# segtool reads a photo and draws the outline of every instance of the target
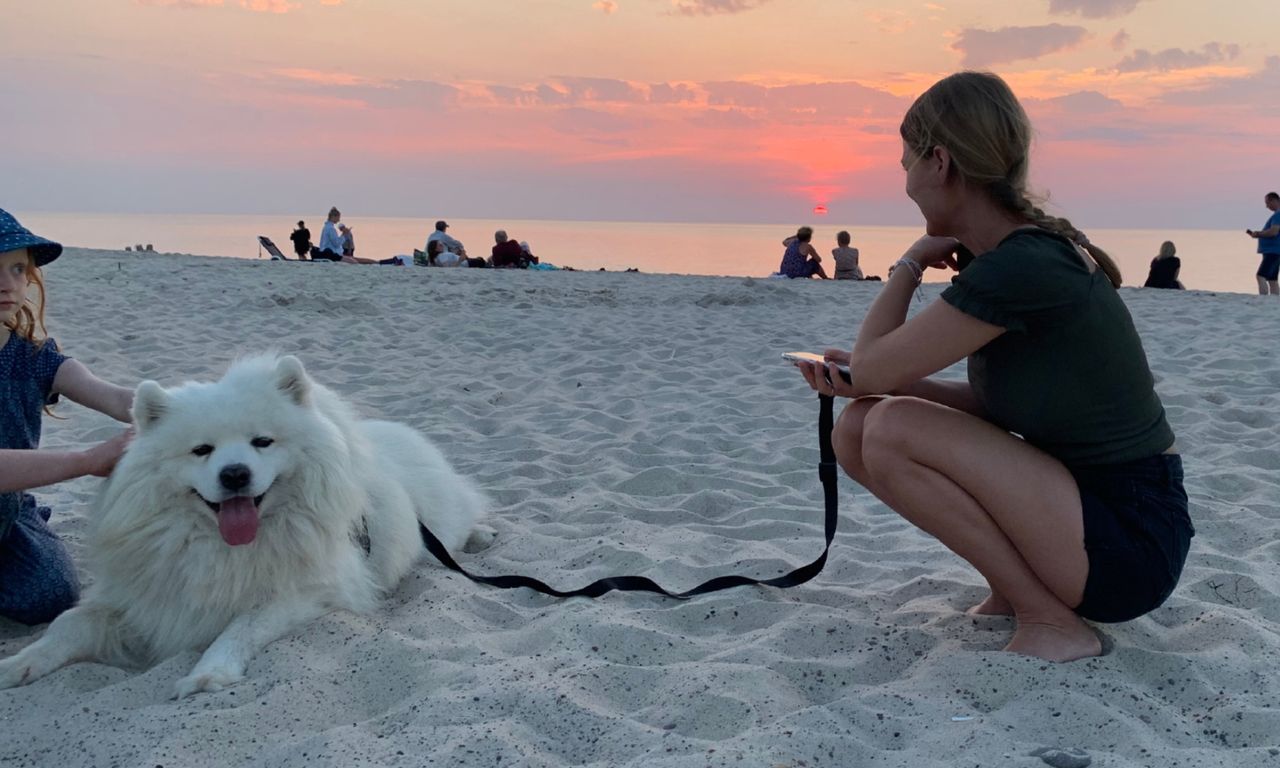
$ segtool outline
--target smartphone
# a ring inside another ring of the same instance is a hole
[[[794,364],[800,362],[814,362],[820,364],[825,368],[827,362],[822,355],[806,352],[785,352],[781,354],[783,359]],[[851,376],[847,367],[843,365],[837,364],[840,377],[847,383],[851,383]]]

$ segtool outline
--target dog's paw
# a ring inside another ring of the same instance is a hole
[[[222,690],[226,687],[240,681],[244,677],[229,670],[212,670],[201,672],[195,672],[179,680],[175,685],[173,698],[180,699],[202,692],[217,692]]]
[[[34,680],[32,664],[18,656],[0,661],[0,690],[18,687]]]
[[[470,553],[481,551],[489,547],[497,536],[497,532],[494,528],[481,524],[475,526],[470,533],[463,547],[463,551]]]

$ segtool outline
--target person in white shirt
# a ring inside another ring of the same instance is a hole
[[[337,207],[332,207],[323,228],[318,246],[312,250],[312,260],[342,261],[343,237],[336,227],[342,216]]]

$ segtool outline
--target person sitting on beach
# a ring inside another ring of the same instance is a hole
[[[813,232],[812,227],[804,226],[799,228],[796,235],[784,239],[783,244],[786,248],[779,269],[779,273],[789,278],[809,278],[815,275],[822,279],[829,279],[821,264],[821,258],[810,242]]]
[[[1180,268],[1180,260],[1176,255],[1176,246],[1170,241],[1165,241],[1161,246],[1158,255],[1152,260],[1148,276],[1143,286],[1149,288],[1174,289],[1183,289],[1183,285],[1178,280]]]
[[[1262,257],[1260,265],[1256,274],[1260,295],[1280,295],[1280,193],[1272,191],[1265,196],[1264,202],[1268,210],[1272,212],[1263,230],[1246,230],[1246,234],[1258,240],[1257,251]]]
[[[832,250],[832,255],[836,266],[834,277],[838,280],[844,279],[859,280],[864,279],[859,263],[859,249],[850,247],[851,239],[850,232],[842,231],[837,234],[837,247]]]
[[[355,251],[353,231],[352,228],[344,224],[339,224],[338,228],[342,238],[342,252],[343,260],[349,262],[354,261],[354,255]]]
[[[308,256],[311,249],[310,232],[306,227],[304,222],[300,220],[297,224],[297,228],[291,233],[290,238],[292,242],[296,257],[300,260],[305,260]]]
[[[431,244],[434,242],[440,243],[441,253],[446,252],[460,256],[466,256],[466,250],[462,243],[449,235],[445,231],[449,226],[446,221],[440,220],[435,223],[435,228],[431,235],[427,238],[427,246],[425,250],[429,253],[431,252]]]
[[[852,351],[826,350],[828,364],[800,363],[806,382],[820,393],[854,398],[839,418],[832,440],[843,470],[895,511],[973,565],[986,580],[991,592],[972,612],[1014,616],[1016,629],[1004,650],[1060,662],[1101,654],[1100,638],[1083,620],[1122,623],[1161,606],[1178,583],[1193,532],[1180,458],[1132,318],[1117,291],[1122,276],[1112,260],[1066,220],[1047,215],[1030,200],[1027,188],[1032,130],[1023,108],[1003,80],[990,73],[962,72],[938,81],[912,104],[901,125],[906,192],[924,215],[927,233],[906,251],[863,319]],[[937,299],[907,320],[908,309],[926,268],[953,267],[961,244],[977,256]],[[967,357],[968,382],[928,378]],[[851,384],[839,377],[836,362],[850,366]]]
[[[74,563],[61,539],[47,526],[52,512],[27,490],[87,475],[106,477],[125,451],[132,433],[127,431],[86,450],[40,449],[42,412],[62,395],[124,423],[130,422],[133,391],[96,378],[84,364],[63,355],[54,339],[48,338],[44,324],[46,301],[41,269],[61,255],[62,245],[31,234],[4,210],[0,210],[0,616],[28,625],[48,622],[77,602],[80,587]]]
[[[496,268],[515,268],[520,267],[522,252],[518,243],[510,239],[505,230],[496,230],[495,235],[495,244],[492,249],[490,264]]]
[[[537,256],[532,254],[530,246],[527,241],[520,241],[519,245],[521,252],[519,267],[523,268],[527,268],[538,265],[540,262]]]
[[[336,227],[341,219],[340,211],[334,206],[330,211],[323,227],[319,245],[311,249],[311,260],[342,261],[343,243],[343,238]]]
[[[468,261],[465,256],[449,251],[442,240],[428,240],[426,252],[429,266],[454,267],[461,266],[468,267]]]

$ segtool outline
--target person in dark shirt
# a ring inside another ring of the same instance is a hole
[[[1180,260],[1176,255],[1176,246],[1170,241],[1165,241],[1161,246],[1158,256],[1153,259],[1144,287],[1151,288],[1174,289],[1183,289],[1183,285],[1179,282]]]
[[[1067,220],[1045,214],[1028,196],[1031,123],[1007,84],[992,73],[962,72],[939,81],[916,100],[900,125],[907,194],[923,213],[927,233],[907,250],[862,320],[852,351],[827,350],[828,364],[800,363],[804,377],[817,392],[854,398],[836,424],[832,439],[840,466],[884,503],[973,565],[987,581],[991,593],[972,612],[1014,616],[1016,629],[1004,650],[1056,662],[1100,655],[1102,642],[1086,621],[1127,621],[1159,607],[1177,585],[1193,533],[1179,456],[1134,323],[1118,292],[1122,277],[1113,260]],[[955,268],[961,246],[977,255],[935,302],[908,317],[908,309],[926,268]],[[928,377],[967,358],[967,382]],[[850,383],[837,376],[836,362],[850,365]]]
[[[80,587],[75,565],[65,544],[50,526],[51,508],[40,504],[30,490],[86,475],[107,476],[123,454],[132,435],[128,430],[88,450],[41,447],[42,417],[63,395],[82,405],[129,424],[134,390],[98,379],[83,363],[63,355],[54,339],[47,337],[44,319],[47,304],[42,270],[61,256],[62,245],[31,233],[6,211],[0,209],[0,617],[30,625],[49,622],[78,601]]]
[[[307,258],[311,248],[310,232],[306,227],[304,221],[299,221],[295,230],[291,233],[290,238],[293,244],[293,248],[298,259],[302,260]]]
[[[520,266],[523,259],[523,253],[518,242],[510,239],[504,230],[497,230],[495,234],[495,245],[492,250],[491,257],[492,266],[496,268],[516,268]]]
[[[782,240],[785,250],[779,268],[779,273],[789,278],[809,278],[816,276],[822,279],[829,279],[821,263],[821,258],[811,243],[813,232],[812,227],[804,226],[799,228],[796,234]]]

